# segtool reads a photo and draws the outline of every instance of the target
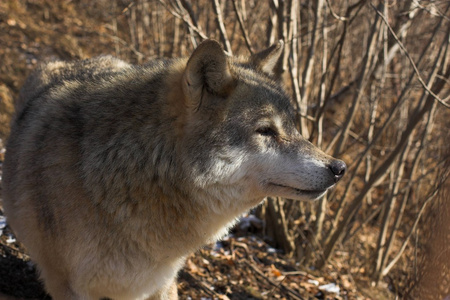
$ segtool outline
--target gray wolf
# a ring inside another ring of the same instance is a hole
[[[345,163],[328,156],[303,138],[296,129],[289,98],[271,74],[283,48],[281,42],[251,57],[241,58],[227,57],[217,41],[207,40],[198,46],[189,58],[157,60],[141,66],[135,66],[108,56],[77,62],[51,62],[38,67],[25,83],[20,95],[4,162],[4,207],[9,223],[38,266],[47,290],[54,299],[177,299],[176,275],[188,254],[207,242],[216,240],[224,235],[239,215],[258,204],[267,196],[280,196],[293,199],[312,200],[321,196],[341,178],[345,171]]]

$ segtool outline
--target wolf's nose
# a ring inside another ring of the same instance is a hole
[[[337,182],[342,178],[345,173],[347,167],[344,161],[340,160],[336,160],[332,161],[329,167],[332,172],[334,175],[334,181]]]

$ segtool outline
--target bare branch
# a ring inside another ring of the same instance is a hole
[[[345,229],[361,206],[363,200],[369,191],[384,177],[394,161],[395,161],[415,128],[424,115],[432,109],[433,105],[433,98],[429,93],[425,100],[424,99],[425,104],[417,108],[416,112],[412,115],[408,124],[402,135],[400,140],[395,148],[383,163],[381,164],[370,178],[369,182],[364,186],[362,190],[349,206],[343,217],[343,220],[331,234],[327,239],[324,249],[324,254],[325,260],[330,256],[337,242],[342,239]],[[440,49],[441,52],[436,60],[435,67],[439,66],[444,61],[445,61],[443,53],[447,53],[448,43],[446,49]],[[439,92],[443,89],[445,82],[441,80],[437,82],[435,90]],[[323,267],[324,261],[319,261],[317,265],[318,268]],[[432,85],[436,76],[430,76],[430,85]],[[447,76],[449,75],[450,70],[447,70]]]
[[[367,50],[364,55],[363,62],[361,69],[358,76],[357,91],[358,91],[354,97],[352,103],[349,113],[347,115],[345,123],[337,144],[333,154],[335,156],[339,155],[343,150],[348,138],[348,133],[353,122],[355,115],[358,110],[361,100],[364,94],[363,91],[369,82],[372,71],[372,67],[376,59],[377,38],[381,25],[377,17],[376,19],[375,17],[370,34],[367,41]]]
[[[450,104],[445,102],[437,95],[431,91],[422,78],[418,69],[416,65],[408,52],[403,44],[399,39],[388,22],[385,16],[371,3],[370,4],[371,6],[375,11],[381,18],[386,25],[392,35],[404,53],[407,57],[413,69],[417,76],[419,81],[422,86],[434,99],[447,108],[450,108]]]
[[[400,258],[409,242],[409,241],[415,230],[417,226],[426,207],[430,201],[434,199],[440,189],[442,185],[445,181],[449,174],[447,173],[444,177],[444,178],[429,196],[425,200],[422,205],[417,215],[414,223],[412,227],[411,228],[409,233],[396,256],[395,256],[389,264],[383,270],[381,275],[383,276],[387,274]]]
[[[224,50],[230,55],[232,54],[232,51],[230,43],[228,38],[223,20],[222,11],[220,5],[219,0],[213,0],[212,3],[216,17],[217,25],[219,29],[222,42],[224,46]]]
[[[366,156],[376,143],[386,131],[388,127],[395,118],[393,117],[397,112],[401,106],[407,99],[406,95],[410,88],[410,84],[414,77],[414,74],[411,74],[396,102],[395,103],[388,114],[387,118],[376,134],[373,139],[366,147],[366,148],[352,168],[353,172],[344,192],[343,199],[340,204],[335,216],[334,221],[336,227],[341,215],[344,207],[345,201],[355,178],[357,177],[357,173],[363,161]],[[426,45],[419,57],[417,64],[420,64],[424,59],[426,53],[433,43],[432,42],[439,31],[441,27],[442,19],[435,27],[429,41]],[[438,57],[436,61],[439,61],[440,52],[442,49],[442,47],[435,47],[435,50],[430,57]],[[432,76],[430,78],[435,75],[437,76],[437,68],[436,71],[432,72]],[[333,142],[328,146],[327,151],[332,146],[334,142]],[[336,134],[334,141],[339,137]]]
[[[251,54],[254,54],[254,51],[251,44],[250,39],[244,25],[243,19],[239,10],[237,6],[237,0],[233,0],[232,2],[235,13],[238,19],[239,25],[243,35],[247,48]]]
[[[203,39],[208,39],[208,36],[199,28],[195,25],[196,23],[195,19],[190,19],[192,16],[190,14],[181,12],[182,13],[178,13],[168,7],[168,5],[163,0],[159,0],[160,3],[165,7],[167,11],[173,15],[175,17],[180,19],[184,21],[184,22],[188,27],[191,30],[197,34]],[[194,40],[193,43],[195,47],[196,45],[195,41]],[[189,15],[189,19],[187,16],[185,15]]]
[[[286,291],[290,296],[293,299],[301,300],[303,299],[299,293],[298,293],[294,290],[281,283],[277,283],[272,281],[271,279],[264,275],[264,273],[258,269],[259,268],[252,263],[247,262],[249,261],[244,261],[244,263],[248,266],[257,274],[270,284],[276,288]]]
[[[319,28],[323,26],[324,19],[322,12],[324,4],[323,0],[319,0],[316,4],[314,21],[310,44],[308,51],[308,55],[304,68],[301,85],[301,98],[300,106],[303,114],[307,114],[308,101],[310,91],[312,88],[312,76],[315,65],[315,61],[316,47],[319,39],[318,34]],[[305,138],[309,138],[310,133],[306,125],[307,125],[305,121],[300,128],[302,134]]]
[[[330,11],[332,16],[336,19],[340,20],[341,21],[348,21],[348,18],[347,17],[343,17],[339,16],[333,11],[329,0],[326,0],[327,5]]]

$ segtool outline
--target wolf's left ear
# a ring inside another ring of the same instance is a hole
[[[258,53],[254,54],[250,57],[251,62],[258,70],[263,72],[269,75],[274,75],[275,68],[284,48],[284,43],[281,39],[278,42],[272,45],[268,48]]]
[[[229,93],[233,82],[233,78],[230,72],[226,55],[218,42],[214,40],[204,40],[194,51],[187,63],[183,78],[183,89],[188,100],[196,106],[201,100],[204,91],[214,95],[225,96]]]

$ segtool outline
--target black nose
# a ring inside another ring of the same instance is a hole
[[[342,178],[345,173],[347,167],[345,163],[346,162],[344,162],[340,160],[333,160],[329,166],[330,169],[334,175],[334,181],[337,182]]]

